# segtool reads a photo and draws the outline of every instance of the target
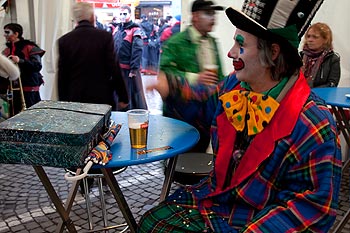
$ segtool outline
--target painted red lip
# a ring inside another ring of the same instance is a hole
[[[233,65],[236,71],[241,70],[244,68],[244,61],[243,63],[242,59],[238,58],[240,59],[237,61],[233,61]]]

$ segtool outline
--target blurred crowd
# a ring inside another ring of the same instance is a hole
[[[181,19],[181,15],[177,15],[174,17],[169,15],[163,18],[163,17],[156,19],[150,19],[143,13],[140,18],[135,20],[135,23],[140,26],[142,34],[143,44],[143,48],[141,66],[141,73],[153,75],[157,74],[159,67],[159,62],[162,44],[173,35],[180,31]],[[97,29],[105,30],[109,32],[114,35],[120,26],[121,22],[120,17],[114,16],[111,21],[104,24],[99,21],[96,15],[95,22]]]

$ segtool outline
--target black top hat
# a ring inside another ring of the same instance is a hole
[[[323,0],[306,0],[302,1],[288,0],[245,0],[242,7],[242,11],[231,8],[226,8],[226,13],[232,24],[238,28],[261,38],[273,40],[277,40],[282,43],[291,45],[295,48],[298,47],[300,39],[308,28],[315,14],[323,2]],[[283,43],[287,41],[290,43]]]
[[[211,1],[203,0],[195,0],[192,5],[192,12],[194,12],[202,10],[215,10],[222,11],[224,8],[222,6],[214,5],[215,4]]]

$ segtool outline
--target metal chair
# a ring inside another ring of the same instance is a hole
[[[103,180],[104,176],[103,175],[99,169],[91,169],[86,177],[83,178],[82,181],[84,192],[84,196],[86,204],[86,208],[88,217],[88,224],[90,232],[105,231],[117,228],[126,227],[119,232],[126,232],[127,229],[128,231],[128,227],[126,223],[112,226],[108,226],[108,220],[105,200],[103,188]],[[92,217],[91,206],[90,194],[89,190],[88,179],[97,179],[98,188],[101,207],[103,222],[104,228],[96,229],[94,229]],[[121,167],[113,170],[113,174],[116,175],[126,170],[128,168],[126,167]],[[69,169],[65,169],[66,171],[70,173],[71,176],[75,176],[75,171],[74,167]]]
[[[192,185],[197,183],[204,178],[212,171],[213,167],[213,154],[206,153],[202,153],[188,152],[190,153],[179,154],[177,160],[175,169],[173,177],[173,182],[179,185]]]

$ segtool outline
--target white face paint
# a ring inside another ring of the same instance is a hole
[[[12,36],[14,34],[12,30],[8,29],[5,29],[4,31],[4,35],[5,37],[10,36]]]
[[[233,47],[229,51],[228,55],[233,61],[233,66],[235,67],[237,78],[238,80],[243,81],[249,83],[251,87],[255,84],[259,76],[263,75],[267,73],[267,68],[262,65],[259,58],[259,52],[257,44],[258,44],[258,39],[256,36],[236,28],[236,32],[234,38],[234,43]]]
[[[14,41],[18,40],[18,33],[16,33],[11,30],[7,28],[5,29],[4,30],[4,34],[3,34],[7,42],[16,42]]]
[[[125,23],[129,22],[130,20],[131,15],[129,13],[127,9],[121,9],[120,11],[120,15],[119,19],[120,17],[120,22]]]

